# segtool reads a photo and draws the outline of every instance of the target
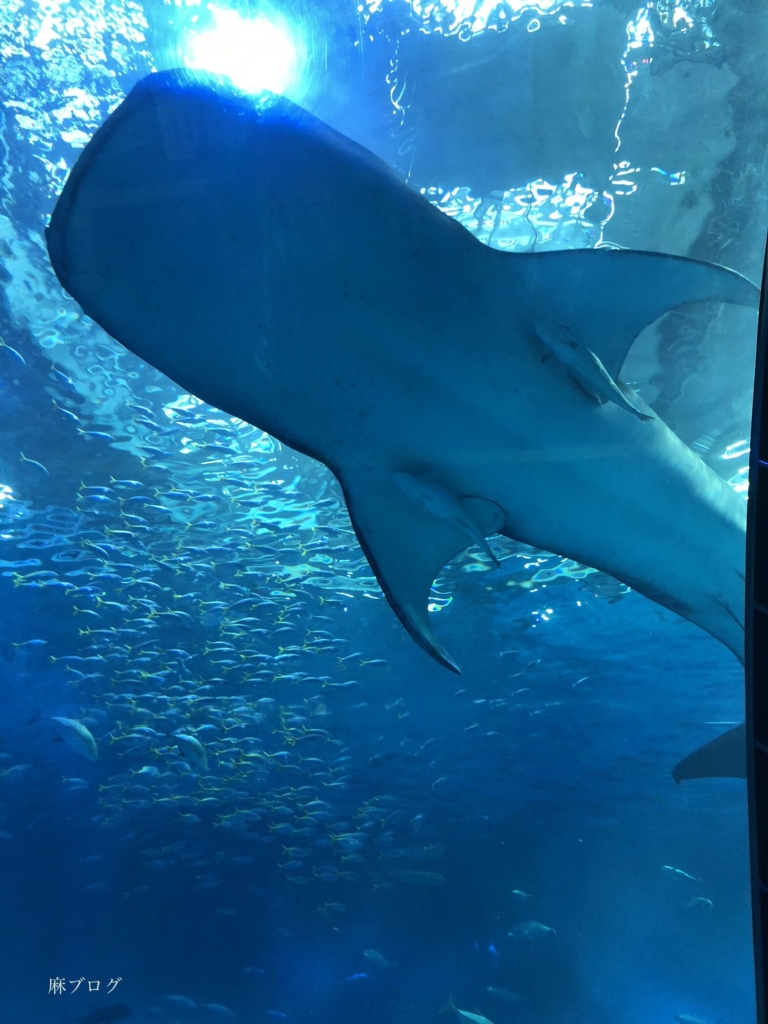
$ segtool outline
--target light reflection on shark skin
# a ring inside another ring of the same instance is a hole
[[[84,149],[57,203],[47,234],[50,259],[62,285],[106,332],[196,396],[328,465],[341,483],[356,534],[392,608],[415,640],[443,666],[459,670],[433,634],[427,611],[430,586],[444,564],[465,548],[497,532],[601,570],[707,630],[743,660],[745,505],[619,378],[620,366],[639,331],[670,309],[704,299],[757,307],[760,290],[735,272],[699,261],[652,253],[600,249],[514,255],[489,248],[397,179],[380,160],[281,96],[244,97],[208,77],[177,71],[152,74],[137,85]]]

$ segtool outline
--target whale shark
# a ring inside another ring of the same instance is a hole
[[[497,533],[602,571],[709,632],[744,660],[745,503],[619,377],[636,335],[663,314],[688,303],[711,301],[758,307],[759,288],[729,268],[680,256],[613,248],[513,254],[490,248],[403,182],[376,156],[284,97],[265,92],[251,97],[210,75],[179,69],[151,74],[138,83],[88,142],[69,175],[45,232],[51,263],[65,291],[112,337],[190,393],[325,464],[339,481],[357,538],[391,608],[415,641],[443,667],[459,668],[434,634],[428,612],[429,590],[444,564],[473,544],[495,559],[488,538]]]
[[[672,774],[675,781],[679,783],[686,779],[720,777],[746,778],[747,738],[745,722],[732,728],[725,733],[715,738],[685,757],[675,765]]]

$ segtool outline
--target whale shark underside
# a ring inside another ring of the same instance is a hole
[[[172,71],[149,75],[135,87],[84,148],[62,191],[46,234],[50,258],[60,282],[90,316],[118,341],[197,397],[272,434],[328,466],[339,479],[357,537],[393,610],[416,642],[445,667],[459,670],[433,635],[427,608],[431,584],[445,563],[475,543],[493,557],[486,538],[496,532],[601,570],[707,630],[743,659],[745,505],[741,498],[688,448],[619,377],[628,349],[643,328],[671,309],[704,299],[756,307],[760,291],[745,278],[719,265],[654,253],[602,249],[511,255],[486,246],[403,183],[375,156],[281,96],[243,96],[210,76]]]

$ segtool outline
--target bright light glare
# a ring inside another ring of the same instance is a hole
[[[297,48],[290,31],[282,20],[260,14],[248,20],[236,12],[208,6],[216,26],[191,37],[188,42],[185,63],[189,68],[208,72],[228,78],[241,90],[252,94],[267,90],[281,95],[295,83],[299,73]]]

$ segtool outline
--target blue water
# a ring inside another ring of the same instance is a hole
[[[405,1024],[460,1020],[450,1004],[500,1024],[656,1024],[684,1014],[712,1024],[747,1024],[754,1011],[745,785],[738,780],[671,781],[678,758],[743,718],[743,677],[734,657],[712,638],[598,572],[495,538],[499,569],[473,548],[446,569],[431,595],[436,634],[464,670],[456,677],[415,647],[389,609],[355,540],[332,474],[252,427],[202,405],[111,341],[62,293],[48,265],[40,234],[68,169],[93,130],[140,74],[178,62],[194,8],[83,3],[29,3],[0,11],[3,95],[0,338],[0,1019],[16,1024],[69,1021],[123,1002],[137,1024],[217,1020]],[[758,278],[764,202],[756,185],[752,216],[723,182],[762,130],[747,120],[750,71],[723,69],[707,4],[689,4],[685,47],[651,8],[656,51],[638,13],[553,7],[550,14],[500,5],[489,21],[442,22],[422,4],[281,4],[280,11],[302,37],[306,75],[292,84],[308,106],[382,154],[400,174],[490,244],[519,251],[612,243],[719,258]],[[718,350],[729,322],[701,325],[715,342],[693,350],[668,335],[653,357],[637,358],[637,386],[720,474],[743,486],[748,432],[751,349]],[[543,154],[524,132],[513,162],[496,131],[498,109],[478,78],[502,43],[545,65],[587,38],[582,64],[605,60],[613,91],[574,86],[576,113],[548,108],[565,141]],[[685,74],[710,98],[693,137],[676,135],[668,104],[686,109]],[[61,740],[52,717],[78,719],[97,739],[99,758],[92,762]],[[677,207],[682,166],[656,167],[655,139],[668,128],[694,182]],[[457,97],[468,96],[452,144],[439,149],[434,128]],[[209,766],[190,763],[172,735],[183,727],[203,741]],[[488,159],[472,148],[472,130],[489,118]],[[641,168],[620,167],[614,149],[621,140]],[[578,145],[564,129],[570,114],[581,119]],[[696,177],[697,134],[710,161]],[[729,89],[738,143],[727,142]],[[650,74],[636,53],[655,58],[665,73]],[[539,31],[550,51],[524,50]],[[598,182],[598,162],[615,172]],[[663,128],[652,120],[666,102]]]
[[[3,740],[12,761],[32,764],[19,780],[4,779],[4,936],[15,938],[5,960],[5,998],[18,1019],[44,1019],[46,976],[118,977],[136,1011],[178,991],[198,1000],[224,1003],[248,1021],[274,1008],[294,1019],[430,1019],[453,991],[460,1006],[479,1006],[494,1020],[608,1019],[631,1008],[631,1020],[662,1019],[673,1012],[750,1016],[751,957],[743,782],[704,780],[676,788],[668,772],[677,755],[711,734],[702,722],[739,717],[739,676],[726,651],[634,594],[611,606],[568,584],[546,597],[555,614],[544,630],[523,628],[539,593],[476,603],[462,586],[446,614],[444,631],[468,668],[460,681],[415,656],[382,603],[350,601],[335,631],[388,666],[356,670],[360,685],[338,691],[315,682],[242,684],[242,673],[216,686],[215,693],[296,705],[330,737],[291,747],[271,705],[262,726],[234,731],[263,738],[256,750],[287,749],[286,766],[254,779],[214,766],[204,788],[238,787],[212,809],[195,807],[202,821],[186,827],[171,808],[137,809],[99,793],[98,787],[161,758],[101,740],[102,759],[93,765],[55,743],[37,712],[76,715],[96,709],[96,735],[132,721],[153,723],[159,704],[137,698],[129,714],[109,708],[117,699],[102,681],[102,699],[88,700],[35,647],[8,655]],[[241,831],[221,826],[221,816],[240,808],[294,802],[299,786],[310,786],[300,801],[326,800],[333,816],[300,840],[273,837],[268,825],[293,818],[270,812]],[[51,597],[45,631],[51,649],[78,649],[65,595]],[[363,829],[362,863],[345,862],[343,843],[320,844],[339,820],[347,833]],[[19,636],[39,609],[38,591],[18,588],[11,628]],[[506,933],[525,920],[539,920],[558,932],[552,940],[511,939]],[[218,631],[192,628],[167,638],[193,653]],[[401,883],[387,876],[393,870],[439,872],[441,886]],[[312,670],[344,682],[335,654],[314,656]],[[311,849],[301,869],[284,872],[285,845]],[[518,992],[521,1003],[500,1006],[484,991],[490,984]],[[362,954],[372,947],[399,967],[376,972]],[[62,775],[90,783],[84,792],[68,793]],[[702,882],[665,875],[664,864],[681,867]],[[358,878],[316,879],[330,865],[330,873],[353,869]],[[324,784],[326,771],[345,781],[339,791]],[[309,599],[302,616],[309,627],[318,602]],[[172,792],[199,792],[174,777]],[[713,907],[688,907],[697,895],[712,900]],[[318,912],[325,903],[342,903],[346,911]],[[358,971],[371,977],[344,982]],[[519,654],[498,656],[513,644]]]

